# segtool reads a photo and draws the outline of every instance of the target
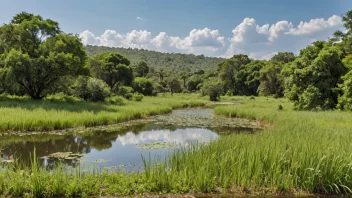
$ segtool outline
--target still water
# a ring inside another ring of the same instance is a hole
[[[2,137],[0,141],[1,156],[4,161],[10,161],[14,159],[18,161],[22,164],[29,165],[32,158],[34,149],[36,150],[36,155],[41,165],[49,168],[54,166],[59,161],[70,166],[90,166],[117,169],[121,168],[127,171],[135,171],[142,170],[143,166],[142,156],[147,159],[150,157],[157,157],[162,161],[166,156],[182,146],[185,147],[193,142],[203,143],[217,139],[220,133],[224,129],[205,127],[198,122],[192,126],[188,126],[182,127],[175,124],[164,123],[163,120],[167,120],[167,117],[162,116],[161,122],[140,123],[118,131],[108,132],[101,130],[85,133],[76,133],[55,135],[44,134],[20,136],[10,136]],[[197,119],[197,116],[203,116],[201,120],[204,124],[204,116],[210,118],[212,115],[209,110],[186,110],[173,112],[169,118],[176,119],[175,115],[187,121],[187,123],[193,123],[192,119]],[[242,129],[248,131],[248,127]],[[213,119],[209,122],[216,122]]]

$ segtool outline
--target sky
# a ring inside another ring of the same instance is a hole
[[[61,28],[64,32],[76,34],[80,36],[84,44],[114,47],[141,48],[163,52],[202,54],[209,56],[229,58],[238,53],[246,54],[255,59],[270,59],[275,53],[285,51],[298,53],[300,49],[317,40],[327,40],[337,30],[344,30],[341,15],[352,9],[352,0],[147,0],[62,0],[58,1],[50,0],[0,0],[0,24],[8,23],[15,14],[24,11],[40,15],[45,18],[49,18],[59,22]]]

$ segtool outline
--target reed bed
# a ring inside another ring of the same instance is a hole
[[[172,112],[172,109],[186,107],[200,106],[204,105],[206,100],[192,94],[185,95],[181,94],[177,95],[175,94],[172,96],[169,95],[156,97],[146,97],[140,102],[123,100],[124,105],[120,105],[105,103],[94,103],[76,100],[67,101],[47,99],[40,101],[35,101],[27,98],[15,97],[0,97],[0,132],[9,131],[44,131],[57,130],[75,127],[89,127],[103,125],[113,124],[130,120],[144,118],[148,116]]]
[[[146,170],[148,180],[167,192],[177,191],[186,192],[202,192],[206,193],[219,192],[236,192],[246,193],[257,192],[265,194],[269,193],[283,193],[296,194],[300,192],[328,194],[352,194],[352,156],[351,152],[352,146],[351,142],[352,136],[352,114],[348,112],[333,111],[319,112],[309,112],[293,111],[291,103],[284,99],[262,98],[251,99],[243,97],[234,97],[230,99],[243,103],[239,105],[219,106],[215,108],[215,114],[231,117],[239,117],[265,121],[267,128],[255,134],[235,134],[221,138],[217,141],[204,145],[194,145],[188,150],[176,152],[161,165],[149,164]],[[279,104],[284,108],[279,110]]]

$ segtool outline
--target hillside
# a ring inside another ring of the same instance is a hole
[[[98,54],[104,52],[117,52],[122,54],[126,56],[130,60],[132,65],[136,63],[141,61],[145,61],[151,68],[158,69],[162,68],[171,71],[185,71],[192,72],[202,68],[205,71],[215,71],[217,68],[217,64],[227,59],[222,58],[210,57],[206,57],[203,55],[183,54],[177,53],[165,53],[141,49],[123,48],[117,48],[100,46],[96,46],[86,45],[87,54],[90,56]]]

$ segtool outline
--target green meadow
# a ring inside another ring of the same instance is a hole
[[[214,111],[217,115],[227,117],[238,117],[261,121],[265,127],[253,134],[243,133],[237,133],[221,136],[218,140],[205,144],[193,144],[175,152],[161,162],[156,160],[159,156],[152,156],[145,160],[144,171],[129,173],[122,171],[117,172],[95,171],[94,166],[88,172],[78,169],[67,169],[59,165],[53,171],[38,167],[36,160],[32,160],[32,167],[23,167],[19,164],[0,172],[0,193],[5,195],[20,196],[92,196],[107,195],[118,196],[152,194],[180,194],[189,193],[196,194],[200,193],[242,195],[281,195],[334,194],[352,194],[352,166],[351,145],[352,115],[347,112],[335,111],[305,112],[292,110],[292,103],[284,99],[279,99],[260,97],[224,97],[223,101],[235,102],[231,105],[216,105]],[[144,117],[143,116],[169,112],[173,108],[204,104],[200,98],[198,103],[187,103],[188,99],[195,99],[195,95],[178,95],[152,98],[147,98],[142,102],[129,102],[124,106],[114,107],[103,104],[95,104],[94,108],[110,107],[121,113],[119,115],[129,115],[128,119]],[[8,116],[23,115],[16,118],[5,118],[8,122],[12,120],[19,121],[12,123],[19,123],[25,116],[30,117],[31,111],[40,111],[52,116],[57,115],[56,119],[43,117],[32,118],[32,123],[36,123],[36,127],[27,129],[49,129],[40,127],[39,122],[34,122],[40,118],[47,123],[58,122],[71,123],[63,126],[84,126],[90,120],[89,115],[95,112],[80,112],[60,111],[52,109],[43,109],[50,106],[48,101],[44,101],[39,104],[33,103],[27,106],[40,105],[44,108],[33,110],[17,107],[2,108],[2,112],[7,111],[14,113]],[[127,119],[116,119],[111,112],[103,111],[96,114],[112,119],[102,123],[107,124]],[[137,117],[130,116],[147,103],[150,111],[143,110]],[[74,121],[68,122],[80,114],[88,115],[86,120],[84,116]],[[8,130],[12,128],[5,128],[2,120],[2,129]],[[89,105],[84,102],[79,105]]]
[[[206,99],[200,99],[196,94],[182,95],[175,95],[165,94],[164,96],[156,97],[145,97],[142,102],[127,100],[121,97],[115,97],[109,98],[104,102],[93,103],[80,100],[73,97],[61,96],[50,96],[46,99],[42,100],[31,100],[30,98],[13,96],[12,97],[4,96],[0,97],[0,115],[2,115],[0,121],[0,131],[43,131],[58,130],[76,127],[89,127],[112,124],[123,122],[135,119],[140,119],[148,116],[172,112],[172,109],[188,107],[201,106],[205,104]]]

